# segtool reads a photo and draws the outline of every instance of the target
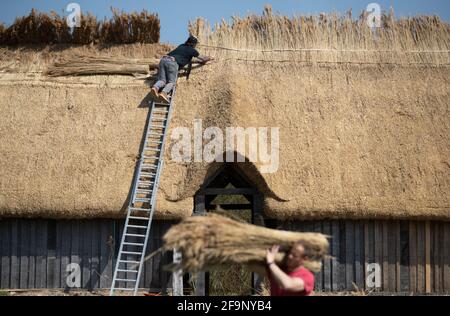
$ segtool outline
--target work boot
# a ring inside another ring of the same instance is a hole
[[[159,95],[159,96],[164,102],[169,103],[170,103],[170,100],[168,94],[164,92],[161,92]]]
[[[155,99],[155,101],[158,100],[159,94],[159,92],[157,88],[156,87],[152,87],[151,90],[151,95],[154,101]]]

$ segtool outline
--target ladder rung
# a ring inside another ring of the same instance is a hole
[[[142,243],[137,243],[125,242],[122,244],[126,245],[135,246],[144,246],[144,244]]]
[[[163,143],[159,141],[149,140],[147,142],[158,144],[162,144]]]
[[[134,273],[138,273],[138,271],[136,270],[131,270],[117,269],[118,272],[123,272]]]
[[[160,158],[159,157],[151,156],[143,156],[144,159],[155,159],[159,160]]]
[[[149,220],[149,218],[145,217],[130,216],[127,218],[131,219],[140,220]]]
[[[150,189],[151,185],[147,185],[146,188],[139,188],[141,187],[136,188],[136,194],[149,194],[153,192],[151,188]]]
[[[151,177],[156,176],[156,173],[150,172],[141,172],[141,176],[146,177]]]
[[[152,185],[150,184],[147,185],[139,184],[137,188],[135,189],[138,190],[148,190],[146,189],[150,190],[152,187]],[[141,194],[150,194],[148,193],[138,193]]]
[[[162,105],[160,106],[168,107],[169,105],[170,104],[160,102],[156,102],[153,104],[158,105]],[[154,111],[161,111],[160,109],[156,108],[154,109],[152,110]]]
[[[138,186],[142,184],[147,185],[145,186],[150,187],[152,183],[153,184],[155,183],[152,181],[138,181]]]
[[[133,289],[125,288],[114,288],[114,290],[127,291],[134,291],[134,287]]]
[[[157,166],[153,165],[150,165],[144,164],[140,167],[142,168],[149,169],[157,169]]]
[[[164,135],[165,134],[157,133],[152,133],[152,132],[147,135],[152,136],[159,136],[160,137]]]
[[[165,125],[160,125],[150,124],[150,127],[160,128],[164,128],[167,126]]]
[[[157,171],[156,168],[142,167],[141,170],[141,174],[144,173],[153,173]],[[142,171],[142,169],[144,169],[147,171]]]
[[[122,251],[122,254],[126,254],[137,255],[142,255],[142,253],[140,252],[134,252]]]
[[[146,229],[147,227],[148,226],[136,225],[127,225],[127,227],[135,228]]]
[[[149,198],[135,198],[134,201],[137,202],[141,202],[146,203],[144,202],[149,202],[152,200]]]
[[[150,190],[140,189],[138,189],[135,191],[139,194],[149,194],[153,191]]]
[[[167,119],[163,117],[152,117],[152,120],[162,121],[161,122],[167,121]]]
[[[119,262],[126,263],[140,263],[140,261],[125,260],[118,260]]]
[[[122,279],[116,278],[116,282],[135,282],[138,280],[132,279]]]
[[[153,180],[152,182],[153,182],[154,183],[148,183],[147,184],[148,187],[150,185],[155,183],[154,182],[153,176],[154,177],[156,176],[156,174],[151,175],[149,174],[141,174],[144,172],[141,172],[139,180],[141,182],[150,182],[146,180]],[[147,179],[148,178],[150,179]]]
[[[152,175],[152,176],[157,174],[153,172],[151,172],[141,171],[140,174],[143,175]]]
[[[134,234],[125,234],[125,236],[138,237],[146,237],[146,235]]]
[[[157,148],[155,148],[145,147],[144,150],[149,151],[155,151],[160,152],[161,150]]]
[[[147,191],[151,191],[151,185],[143,186],[145,185],[140,185],[137,189],[136,187],[135,198],[137,194],[151,194],[151,192],[147,192]],[[144,191],[142,192],[136,192],[138,191]],[[130,206],[133,207],[133,205]]]
[[[133,207],[129,207],[130,210],[135,211],[144,211],[148,212],[152,210],[150,209],[139,208]]]

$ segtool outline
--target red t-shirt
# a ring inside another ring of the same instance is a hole
[[[297,292],[286,291],[281,289],[273,278],[270,269],[268,269],[268,273],[270,284],[271,292],[271,296],[307,296],[311,294],[313,290],[314,286],[314,274],[304,267],[301,267],[287,274],[290,277],[299,278],[303,280],[305,287],[303,291]]]

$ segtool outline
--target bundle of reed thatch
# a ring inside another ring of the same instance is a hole
[[[80,55],[74,55],[69,57],[65,57],[59,61],[54,63],[48,67],[45,73],[46,75],[55,77],[60,76],[96,75],[133,75],[138,78],[143,78],[138,74],[144,74],[145,79],[156,73],[159,66],[159,59],[155,58],[151,59],[136,59],[120,57]],[[203,66],[204,65],[194,60],[192,70],[193,70]],[[182,77],[184,74],[180,74]]]
[[[131,75],[136,73],[141,74],[147,74],[152,70],[156,70],[158,67],[159,59],[134,59],[114,57],[90,56],[84,56],[78,55],[70,58],[66,58],[48,67],[46,74],[50,76],[68,76],[85,75],[108,74],[124,74]]]
[[[276,230],[240,222],[215,214],[209,214],[205,216],[196,216],[187,218],[177,225],[173,226],[164,236],[164,250],[168,251],[176,249],[182,252],[182,259],[180,263],[176,263],[166,267],[171,270],[195,271],[206,271],[218,266],[231,263],[250,265],[264,265],[266,252],[272,245],[280,245],[280,251],[276,259],[277,263],[282,263],[286,254],[295,242],[302,241],[305,246],[305,252],[309,254],[310,260],[304,264],[311,270],[317,272],[321,267],[321,261],[328,252],[328,243],[327,236],[317,233],[301,233]]]
[[[47,44],[88,44],[92,43],[105,44],[111,43],[115,44],[134,43],[158,43],[160,35],[160,21],[158,15],[146,11],[127,13],[111,8],[112,12],[112,17],[108,19],[99,20],[93,15],[89,13],[80,15],[80,25],[72,30],[68,25],[65,18],[52,11],[48,14],[32,9],[28,16],[18,17],[15,20],[8,28],[0,24],[0,45]]]

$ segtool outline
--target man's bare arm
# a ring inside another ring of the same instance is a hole
[[[303,280],[299,278],[293,278],[289,276],[285,273],[277,266],[275,262],[274,262],[269,265],[269,270],[271,271],[272,275],[273,278],[280,288],[284,289],[283,290],[295,292],[302,291],[305,289],[305,285]]]
[[[209,61],[213,60],[215,59],[209,56],[201,55],[197,57],[196,56],[196,61],[197,61],[204,64],[208,62]]]
[[[292,292],[302,291],[306,288],[303,280],[298,278],[292,278],[279,268],[275,262],[276,256],[279,250],[279,246],[275,245],[269,250],[267,250],[266,257],[266,261],[269,267],[270,272],[273,278],[280,288],[287,291],[294,291]]]

